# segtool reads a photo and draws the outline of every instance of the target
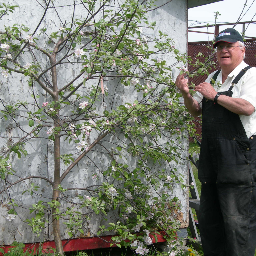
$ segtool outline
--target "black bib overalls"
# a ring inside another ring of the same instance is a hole
[[[199,163],[199,178],[202,184],[199,221],[201,237],[205,255],[208,256],[254,256],[256,241],[256,189],[255,185],[256,171],[256,137],[254,136],[247,138],[244,128],[238,115],[211,101],[204,98],[202,110],[202,139]],[[232,97],[232,90],[233,86],[231,86],[228,91],[220,93]]]

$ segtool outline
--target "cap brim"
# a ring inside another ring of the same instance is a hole
[[[219,42],[234,43],[238,41],[236,39],[224,38],[220,40],[219,40],[213,44],[214,49],[215,48]]]

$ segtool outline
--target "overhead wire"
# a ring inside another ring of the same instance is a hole
[[[243,14],[245,8],[248,0],[245,0],[245,2],[242,10],[236,22],[236,24],[233,26],[233,29],[242,18],[242,17],[245,17],[241,15]],[[242,17],[241,17],[242,16]]]
[[[245,8],[247,5],[248,0],[245,0],[245,2],[242,10],[236,22],[233,26],[234,29],[237,25],[244,17],[249,11],[252,7],[255,2],[255,0],[252,1],[252,2],[245,12],[244,13]],[[251,23],[248,23],[247,27],[246,27],[243,32],[245,35],[245,33],[248,29],[248,28]],[[253,20],[256,15],[256,12],[251,19],[250,21],[254,21]]]

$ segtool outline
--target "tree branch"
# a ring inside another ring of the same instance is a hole
[[[50,5],[51,0],[49,0],[46,8],[45,9],[44,13],[41,19],[36,28],[32,34],[32,36],[33,36],[41,24],[43,19],[44,19],[45,16],[47,11],[48,11],[49,3]],[[18,57],[23,51],[29,42],[25,42],[27,43],[25,44],[14,58],[14,63]]]
[[[11,184],[7,187],[5,188],[1,191],[0,190],[0,194],[1,194],[7,190],[11,187],[25,180],[32,179],[41,179],[45,180],[51,184],[51,186],[53,186],[53,182],[47,178],[46,177],[38,176],[32,176],[24,178],[23,178]]]
[[[96,145],[105,137],[109,134],[109,131],[108,131],[104,133],[97,138],[80,156],[73,162],[61,176],[60,181],[62,182],[67,175],[76,164],[78,164],[79,160],[80,162],[82,158]]]

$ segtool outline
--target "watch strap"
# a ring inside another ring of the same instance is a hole
[[[217,104],[217,102],[218,98],[221,94],[218,92],[214,98],[214,103]]]

